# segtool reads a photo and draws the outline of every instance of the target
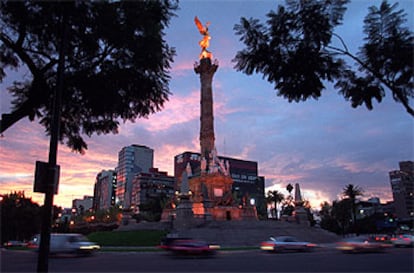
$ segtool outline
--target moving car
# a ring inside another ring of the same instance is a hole
[[[277,237],[270,237],[269,240],[262,242],[260,246],[261,250],[271,252],[296,251],[310,251],[314,249],[317,245],[313,243],[308,242],[299,240],[296,238],[292,236],[279,236]]]
[[[71,233],[52,233],[50,240],[50,254],[57,254],[68,253],[80,255],[91,254],[100,249],[100,246],[97,244],[89,241],[86,237],[81,234]],[[34,236],[29,245],[30,248],[38,249],[40,242],[40,235]]]
[[[391,243],[396,247],[413,247],[414,245],[414,236],[409,234],[401,234],[391,238]]]
[[[12,240],[11,241],[5,242],[4,245],[5,248],[22,247],[26,247],[27,245],[28,244],[22,241]]]
[[[214,244],[210,244],[204,241],[186,238],[167,238],[162,241],[159,247],[174,254],[178,254],[201,255],[211,255],[216,254],[217,249],[221,246]]]
[[[347,238],[337,243],[337,249],[345,253],[351,253],[372,252],[383,252],[387,249],[391,247],[392,245],[381,242],[370,236],[356,236],[358,237],[353,237]]]

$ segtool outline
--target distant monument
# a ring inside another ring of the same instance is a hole
[[[233,180],[230,176],[230,168],[229,163],[219,159],[215,143],[213,105],[212,82],[214,74],[217,70],[219,61],[215,60],[212,64],[212,53],[207,50],[211,38],[208,30],[209,22],[204,26],[196,16],[194,21],[203,38],[199,43],[201,48],[200,61],[195,63],[194,68],[195,73],[200,75],[201,92],[200,105],[200,147],[201,157],[200,172],[191,169],[191,164],[187,165],[181,183],[182,184],[177,186],[181,189],[180,196],[188,179],[189,190],[192,194],[188,196],[188,202],[184,199],[180,197],[176,211],[176,221],[181,222],[185,219],[190,223],[195,224],[199,222],[213,220],[219,221],[228,220],[241,220],[252,219],[257,220],[257,216],[256,207],[249,204],[242,206],[236,205],[232,193]],[[187,211],[189,202],[191,202],[193,215],[193,220],[189,219]]]
[[[304,201],[303,201],[301,193],[299,184],[297,182],[295,185],[295,196],[294,203],[295,205],[294,214],[297,222],[301,224],[309,225],[309,222],[306,210],[304,208]]]

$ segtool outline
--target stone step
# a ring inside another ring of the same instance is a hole
[[[290,235],[302,240],[320,244],[323,243],[331,243],[339,241],[340,237],[335,234],[322,229],[294,223],[275,221],[229,221],[225,222],[212,222],[202,227],[173,231],[178,237],[188,237],[203,240],[210,242],[219,244],[223,246],[258,246],[261,242],[266,240],[271,236],[275,236]]]

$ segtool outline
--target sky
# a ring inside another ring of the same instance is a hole
[[[198,16],[202,23],[210,22],[209,30],[211,37],[209,50],[219,62],[219,67],[213,78],[214,121],[217,151],[219,155],[258,162],[259,175],[265,177],[265,191],[278,190],[287,195],[286,185],[299,183],[303,197],[317,209],[322,201],[340,200],[343,188],[348,184],[355,184],[364,190],[363,200],[373,197],[379,197],[381,202],[392,201],[388,172],[397,169],[399,161],[414,160],[414,119],[407,114],[401,104],[396,103],[388,91],[382,103],[374,103],[374,111],[369,111],[364,106],[355,109],[329,85],[318,100],[311,99],[305,102],[291,103],[277,95],[272,85],[258,75],[249,76],[235,70],[232,60],[243,46],[233,29],[241,17],[256,18],[264,22],[266,14],[285,1],[276,0],[256,0],[196,1],[182,0],[176,17],[172,18],[165,37],[168,44],[177,50],[170,73],[171,77],[169,87],[172,94],[163,110],[144,119],[123,123],[117,135],[84,136],[89,148],[83,156],[73,152],[63,144],[59,146],[57,161],[61,168],[61,172],[58,193],[53,199],[57,206],[70,207],[73,199],[93,194],[93,188],[96,176],[101,170],[116,169],[118,153],[123,147],[135,144],[148,146],[154,150],[154,167],[173,175],[173,157],[186,151],[199,152],[200,79],[193,69],[201,50],[198,44],[202,37],[194,24],[194,17]],[[37,122],[30,122],[27,118],[20,121],[3,133],[0,139],[0,194],[7,194],[13,191],[23,191],[36,202],[43,204],[44,194],[33,192],[35,161],[48,161],[49,139]],[[370,5],[378,5],[382,1],[372,0],[353,1],[348,7],[343,25],[334,30],[345,40],[351,52],[356,53],[363,40],[362,23]],[[7,92],[7,86],[24,75],[23,71],[10,71],[0,86],[1,113],[9,113],[11,97]],[[397,1],[407,13],[408,25],[413,30],[414,3],[410,0]]]

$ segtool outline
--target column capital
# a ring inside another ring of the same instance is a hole
[[[196,74],[200,74],[204,73],[213,74],[215,73],[218,67],[218,61],[216,58],[212,64],[212,62],[210,58],[203,58],[199,61],[201,62],[195,62],[194,66],[194,70]]]

